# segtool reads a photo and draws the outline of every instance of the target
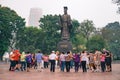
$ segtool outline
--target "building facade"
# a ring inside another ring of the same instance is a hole
[[[30,12],[28,23],[28,26],[39,27],[40,23],[39,25],[39,21],[42,16],[42,9],[38,8],[32,8],[31,7]]]

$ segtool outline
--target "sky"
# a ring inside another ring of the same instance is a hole
[[[120,22],[120,14],[118,14],[116,13],[117,9],[117,5],[112,3],[112,0],[0,0],[0,4],[3,6],[9,7],[17,12],[17,14],[23,18],[25,18],[25,19],[28,24],[29,13],[31,8],[41,8],[43,12],[43,15],[49,14],[53,14],[53,15],[55,14],[60,15],[58,14],[63,14],[63,7],[66,6],[68,7],[68,14],[70,14],[72,19],[75,19],[79,21],[80,23],[87,19],[93,21],[94,25],[96,28],[100,28],[104,27],[109,23],[115,22],[116,21]]]

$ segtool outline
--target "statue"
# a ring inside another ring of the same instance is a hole
[[[72,23],[70,15],[67,14],[67,12],[68,8],[66,7],[64,7],[64,13],[61,17],[61,15],[58,16],[60,16],[60,20],[61,32],[61,39],[64,40],[69,40],[70,36],[70,32],[72,27]]]
[[[67,12],[68,8],[66,7],[64,7],[64,13],[61,17],[61,15],[58,16],[60,16],[60,20],[61,34],[61,41],[59,41],[59,44],[58,42],[57,47],[58,51],[66,53],[72,51],[72,44],[70,40],[70,35],[72,28],[72,23],[70,15],[67,14]]]

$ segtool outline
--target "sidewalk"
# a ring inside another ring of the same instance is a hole
[[[43,72],[37,72],[37,71],[33,69],[32,68],[30,72],[24,72],[20,71],[18,72],[14,72],[8,71],[9,65],[7,64],[0,64],[0,80],[120,80],[120,64],[114,64],[112,65],[113,69],[113,71],[111,72],[103,72],[105,73],[100,72],[96,72],[92,73],[91,71],[86,72],[88,73],[83,73],[82,70],[78,70],[80,71],[76,73],[76,71],[75,73],[73,68],[70,73],[68,72],[60,72],[59,68],[58,70],[57,68],[55,72],[50,72],[49,69],[44,69]]]

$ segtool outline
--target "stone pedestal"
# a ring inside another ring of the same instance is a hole
[[[58,51],[66,53],[67,52],[72,51],[72,43],[70,41],[66,40],[61,40],[57,45],[57,47]]]

